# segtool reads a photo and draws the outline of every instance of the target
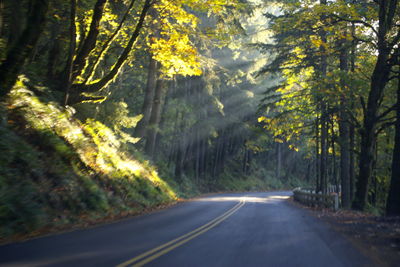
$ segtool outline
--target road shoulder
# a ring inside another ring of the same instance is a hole
[[[398,266],[400,259],[400,218],[387,218],[373,215],[366,213],[348,210],[340,210],[336,212],[328,209],[314,208],[304,206],[291,199],[287,201],[292,205],[308,211],[313,216],[325,222],[336,232],[340,234],[350,242],[366,257],[372,260],[375,266]]]

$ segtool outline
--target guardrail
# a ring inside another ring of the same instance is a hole
[[[294,200],[299,202],[308,206],[316,206],[328,208],[331,208],[336,211],[339,207],[339,203],[338,194],[334,193],[327,195],[316,193],[310,190],[303,190],[299,188],[297,188],[293,190],[293,194]]]

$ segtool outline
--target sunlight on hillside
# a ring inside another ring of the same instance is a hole
[[[83,163],[95,171],[108,175],[115,179],[123,177],[129,177],[129,179],[142,178],[146,179],[152,183],[154,187],[159,187],[168,194],[171,198],[175,199],[176,195],[170,187],[163,180],[159,178],[157,172],[149,166],[145,166],[140,162],[128,156],[122,149],[122,143],[114,133],[113,131],[98,121],[92,119],[88,120],[83,124],[71,117],[73,108],[65,109],[52,102],[47,103],[43,103],[28,90],[27,90],[20,81],[15,87],[11,94],[10,109],[17,109],[21,110],[30,127],[38,131],[46,131],[51,130],[60,137],[64,139],[78,154]]]
[[[7,222],[0,226],[0,236],[5,236],[18,232],[30,232],[41,227],[50,227],[78,222],[82,217],[86,220],[95,220],[106,217],[139,212],[147,207],[152,207],[177,200],[175,189],[159,177],[157,170],[147,161],[136,158],[126,150],[125,141],[117,136],[112,130],[93,118],[83,123],[72,117],[74,110],[70,107],[64,108],[54,102],[37,97],[26,86],[23,81],[19,81],[9,95],[7,106],[9,127],[0,126],[0,131],[3,137],[0,144],[3,163],[0,170],[0,197],[1,215]],[[41,89],[43,96],[47,89]]]

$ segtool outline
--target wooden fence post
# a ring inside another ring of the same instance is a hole
[[[334,195],[334,209],[336,212],[339,208],[339,202],[338,195],[336,192]]]
[[[328,195],[323,194],[319,193],[312,193],[305,191],[300,188],[297,188],[293,190],[294,198],[293,196],[294,200],[309,206],[321,206],[329,208],[332,208],[336,212],[339,208],[339,198],[337,193],[328,194]]]

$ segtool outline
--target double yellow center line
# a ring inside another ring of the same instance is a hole
[[[241,201],[228,211],[209,222],[198,228],[192,231],[177,238],[157,247],[135,257],[116,266],[118,267],[135,266],[142,266],[150,262],[174,249],[184,244],[198,236],[208,231],[216,226],[229,217],[242,207],[246,202],[242,199]]]

